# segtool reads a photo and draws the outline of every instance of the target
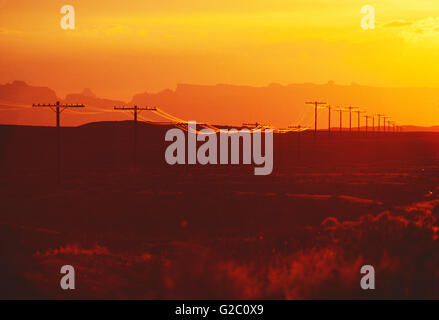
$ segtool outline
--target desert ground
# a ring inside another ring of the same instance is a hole
[[[138,129],[137,167],[132,166],[133,132],[132,121],[93,123],[77,127],[61,128],[61,184],[56,182],[56,128],[0,125],[0,298],[64,299],[316,299],[439,298],[439,133],[422,132],[382,133],[348,132],[317,132],[290,133],[275,136],[274,171],[270,176],[253,176],[253,166],[236,165],[172,166],[165,163],[165,131],[171,127],[142,123]],[[76,290],[60,290],[60,267],[67,264],[74,266],[77,280]],[[376,273],[376,290],[360,289],[360,267],[366,264],[374,266]]]

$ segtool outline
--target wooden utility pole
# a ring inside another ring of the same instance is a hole
[[[342,132],[342,113],[347,110],[344,110],[343,108],[337,107],[340,109],[334,110],[339,112],[339,129],[341,135]]]
[[[349,132],[353,131],[352,130],[352,110],[358,109],[355,107],[350,106],[346,108],[349,112]]]
[[[327,106],[328,110],[328,135],[330,135],[331,131],[331,105],[329,105]]]
[[[362,113],[366,113],[365,111],[357,110],[358,111],[354,111],[357,113],[358,117],[358,132],[360,132],[361,120],[361,115]]]
[[[380,132],[380,118],[384,116],[383,114],[376,114],[376,115],[378,118],[378,128],[377,126],[378,130],[376,131]]]
[[[384,116],[383,119],[383,131],[386,132],[386,119],[390,119],[390,117]],[[387,122],[388,124],[388,121]]]
[[[366,119],[366,124],[365,131],[367,135],[368,132],[368,119],[373,118],[373,116],[365,115],[366,116],[362,116]]]
[[[56,113],[56,127],[57,135],[56,139],[57,149],[57,183],[60,184],[61,182],[61,144],[60,127],[61,129],[60,120],[60,116],[63,111],[68,108],[82,108],[86,107],[82,104],[62,104],[58,101],[54,104],[33,104],[33,107],[40,108],[49,108]]]
[[[306,104],[310,105],[314,105],[315,110],[314,115],[315,120],[314,123],[315,123],[314,128],[315,134],[317,134],[317,108],[318,110],[319,106],[326,105],[326,102],[321,102],[315,101],[313,102],[306,102]]]
[[[119,107],[114,107],[114,110],[125,111],[131,111],[133,112],[134,120],[133,128],[134,134],[133,157],[133,169],[135,170],[137,167],[137,139],[138,141],[137,134],[137,119],[138,114],[142,112],[143,111],[157,111],[157,108],[153,107],[139,107],[136,105],[132,106],[134,107],[125,106]]]

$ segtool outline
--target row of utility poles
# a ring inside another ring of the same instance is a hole
[[[49,108],[56,113],[56,169],[57,183],[60,184],[61,182],[61,130],[60,117],[61,113],[67,109],[72,108],[85,108],[85,105],[81,104],[62,104],[58,101],[54,104],[33,104],[33,107],[38,108]],[[133,124],[133,137],[134,141],[133,146],[133,168],[136,169],[137,165],[137,129],[138,115],[143,111],[156,111],[156,108],[146,107],[139,107],[136,105],[132,106],[128,106],[114,107],[114,110],[125,111],[132,111],[134,119]]]
[[[307,105],[312,105],[314,108],[314,130],[316,134],[318,129],[317,123],[318,113],[318,109],[328,109],[328,133],[330,133],[332,128],[331,123],[331,111],[335,111],[339,112],[339,130],[341,134],[343,127],[342,123],[343,117],[343,112],[349,112],[349,132],[352,132],[352,113],[357,113],[357,131],[360,132],[361,130],[361,118],[365,118],[365,132],[368,133],[369,131],[369,120],[372,119],[372,132],[381,132],[381,119],[383,119],[383,132],[402,132],[402,126],[396,125],[395,121],[390,121],[391,118],[382,114],[377,114],[367,115],[366,112],[361,110],[357,107],[350,106],[346,107],[336,107],[336,109],[331,108],[331,106],[325,102],[315,101],[306,102]],[[375,117],[378,121],[375,127]]]
[[[342,132],[343,128],[342,124],[343,112],[349,112],[349,132],[352,132],[352,112],[357,113],[358,123],[357,128],[359,132],[361,128],[361,115],[367,112],[359,110],[359,108],[350,106],[345,108],[339,107],[333,109],[325,102],[313,101],[315,102],[306,102],[306,104],[314,106],[314,130],[317,134],[317,129],[318,109],[328,109],[328,132],[331,133],[331,111],[335,111],[339,112],[340,119],[339,122],[339,131]],[[33,107],[40,108],[49,108],[56,113],[56,161],[57,183],[61,182],[61,131],[60,117],[61,113],[67,109],[72,108],[85,108],[85,105],[81,104],[61,104],[59,101],[54,104],[33,104]],[[138,135],[137,131],[138,115],[143,111],[156,111],[156,108],[148,107],[139,107],[135,105],[133,106],[126,106],[114,107],[114,110],[121,111],[131,111],[133,114],[133,168],[136,169],[137,165],[137,147]],[[378,120],[377,129],[379,133],[381,130],[381,119],[383,119],[383,124],[384,132],[386,132],[386,122],[389,129],[392,124],[393,126],[393,132],[402,131],[402,127],[396,125],[394,121],[387,121],[391,118],[381,114],[375,114],[371,115],[366,115],[362,116],[366,119],[366,134],[368,130],[369,119],[372,119],[372,131],[375,132],[375,116]],[[300,133],[304,128],[300,126],[292,126],[288,128],[294,128],[299,134],[299,145],[300,143]],[[256,127],[261,124],[257,123],[252,124],[243,124]]]

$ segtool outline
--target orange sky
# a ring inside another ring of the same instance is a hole
[[[356,83],[378,86],[418,86],[439,87],[439,2],[431,0],[382,0],[365,2],[361,0],[167,0],[156,1],[144,0],[96,0],[90,1],[26,0],[0,0],[0,83],[21,79],[35,85],[49,86],[62,95],[89,87],[100,96],[130,100],[134,93],[172,88],[178,83],[214,84],[219,83],[265,85],[272,82],[286,83],[309,82],[324,83],[331,79],[340,84]],[[76,30],[68,31],[60,29],[60,8],[66,4],[74,5],[76,12]],[[376,8],[376,29],[364,31],[360,26],[362,15],[359,10],[367,3]]]

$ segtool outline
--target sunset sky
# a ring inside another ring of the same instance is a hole
[[[435,0],[382,0],[378,1],[350,0],[165,0],[158,1],[144,0],[121,1],[117,0],[63,1],[51,0],[0,0],[0,83],[21,79],[35,85],[50,86],[61,96],[89,87],[99,96],[129,100],[134,93],[174,88],[177,83],[212,84],[220,83],[262,85],[277,82],[282,84],[308,82],[323,83],[332,80],[340,84],[355,82],[366,85],[391,87],[412,86],[439,87],[439,2]],[[76,12],[76,30],[68,31],[60,29],[61,7],[66,4],[74,5]],[[363,30],[359,24],[363,16],[359,11],[366,3],[376,8],[376,30]]]

